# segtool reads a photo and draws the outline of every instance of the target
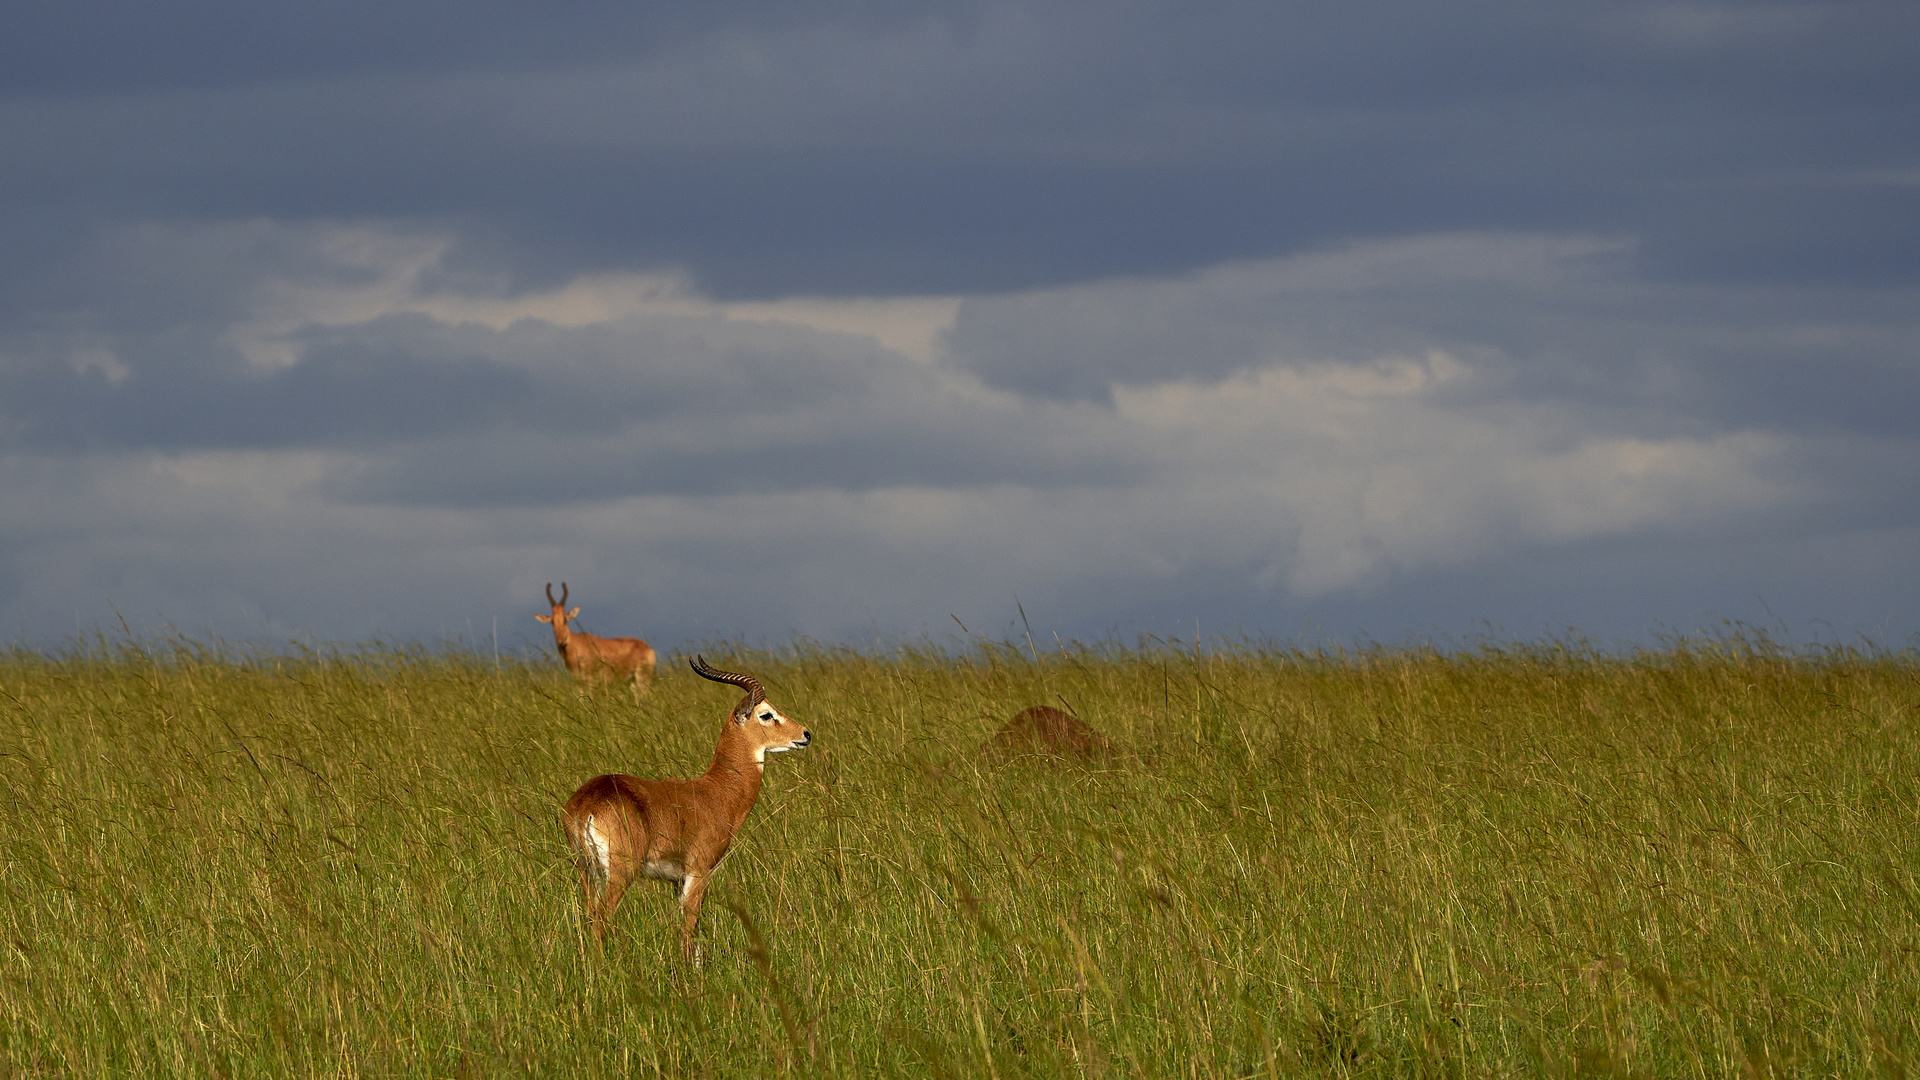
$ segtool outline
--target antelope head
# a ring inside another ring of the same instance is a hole
[[[577,606],[570,611],[564,610],[569,593],[567,585],[563,580],[562,586],[563,590],[561,598],[557,601],[552,596],[551,583],[546,583],[546,596],[552,608],[551,614],[534,616],[537,621],[563,627],[568,620],[577,616],[581,609]]]
[[[764,763],[765,755],[804,748],[810,743],[810,731],[783,714],[768,701],[763,686],[752,676],[715,669],[706,663],[702,655],[688,661],[693,670],[704,678],[741,687],[746,693],[731,712],[729,729],[743,735],[755,763]]]

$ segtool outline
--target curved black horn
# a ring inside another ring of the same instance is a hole
[[[556,602],[552,596],[551,589],[551,583],[546,583],[546,596],[551,606],[561,606],[561,602]]]
[[[748,675],[723,671],[711,667],[704,660],[704,656],[697,656],[689,661],[690,665],[695,672],[703,677],[712,681],[727,683],[741,687],[747,691],[753,704],[758,705],[766,700],[764,689],[756,679]]]
[[[562,596],[560,602],[560,606],[564,607],[568,600],[569,592],[567,583],[562,581]]]

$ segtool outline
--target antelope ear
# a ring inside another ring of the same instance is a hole
[[[571,611],[567,613],[567,618],[572,619],[577,617],[581,609],[579,606],[575,606]]]
[[[545,623],[551,623],[553,618],[549,615],[535,615],[536,620]]]

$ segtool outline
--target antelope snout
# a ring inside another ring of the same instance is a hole
[[[811,741],[810,731],[803,729],[800,737],[784,743],[778,743],[765,747],[763,754],[770,754],[790,751],[806,747]]]

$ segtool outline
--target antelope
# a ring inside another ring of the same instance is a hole
[[[655,671],[657,654],[645,641],[632,637],[606,638],[570,630],[567,622],[578,615],[581,609],[577,606],[567,612],[568,587],[564,580],[561,600],[555,601],[551,592],[551,583],[546,584],[546,596],[552,608],[551,614],[534,616],[538,621],[551,624],[557,647],[567,668],[576,678],[591,681],[624,679],[630,683],[636,698],[645,690]]]
[[[565,804],[560,819],[577,864],[590,928],[596,942],[603,942],[609,922],[635,876],[673,881],[682,915],[682,954],[697,966],[701,959],[694,937],[708,883],[759,796],[767,754],[803,748],[810,743],[810,732],[767,702],[763,686],[749,675],[716,670],[697,655],[689,664],[704,679],[736,685],[747,691],[722,725],[712,763],[704,774],[692,780],[641,779],[625,775],[602,775],[585,782]]]

